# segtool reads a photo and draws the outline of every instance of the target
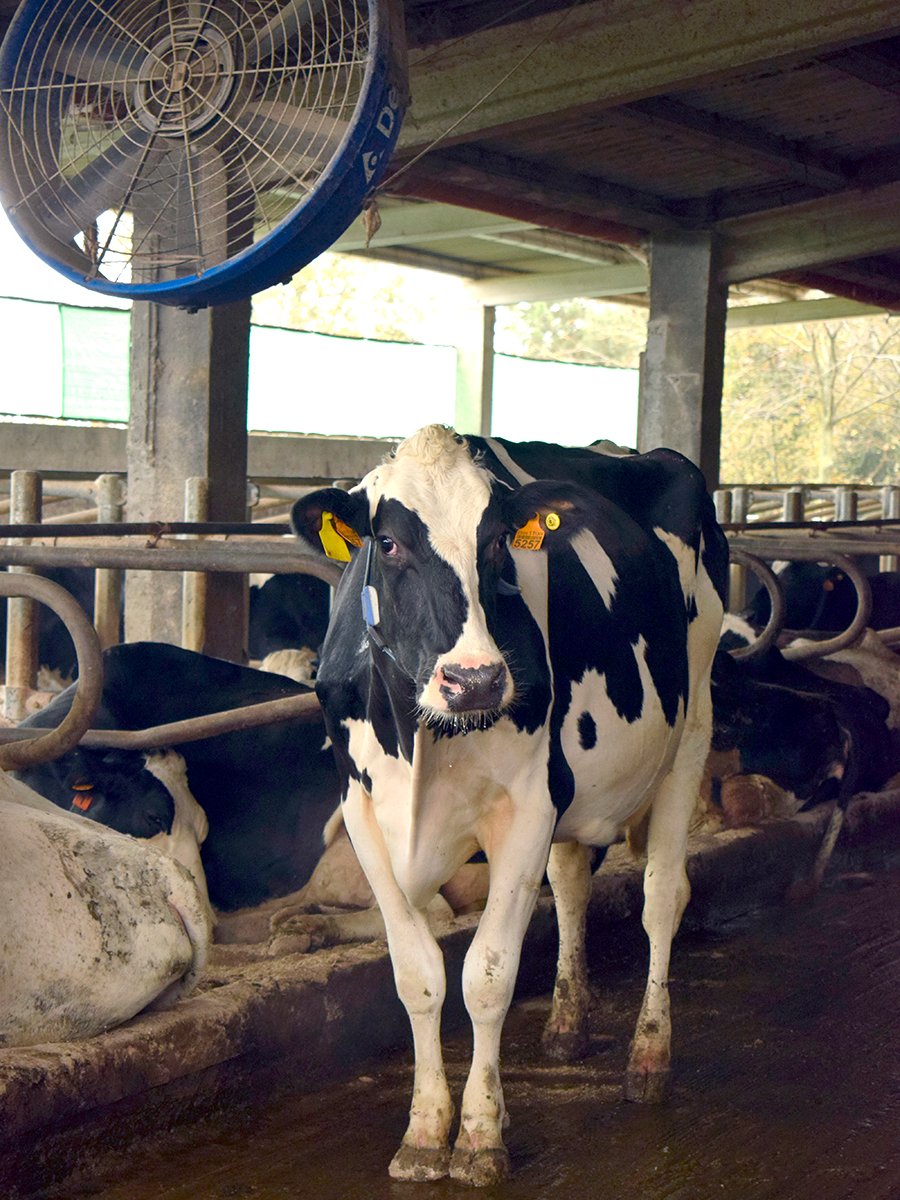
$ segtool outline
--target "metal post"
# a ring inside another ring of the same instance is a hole
[[[891,485],[881,488],[881,500],[882,516],[886,519],[900,519],[900,487]],[[900,556],[894,555],[884,555],[879,560],[879,569],[883,571],[897,571],[900,567]]]
[[[22,597],[8,599],[5,692],[5,717],[18,722],[27,715],[26,702],[30,691],[35,687],[38,664],[38,610],[35,601]],[[41,477],[37,472],[20,470],[11,472],[11,524],[33,524],[41,521]],[[32,573],[27,567],[10,567],[11,572]]]
[[[739,612],[746,606],[747,578],[747,568],[737,563],[732,563],[729,569],[729,612]],[[739,486],[732,489],[731,497],[732,511],[732,522],[738,524],[746,523],[752,499],[751,489],[745,486]]]
[[[727,524],[732,522],[732,494],[730,489],[717,489],[714,494],[714,502],[717,520],[722,524]]]
[[[784,493],[783,498],[782,520],[786,522],[800,522],[804,520],[804,491],[802,487],[791,487]]]
[[[186,572],[183,577],[182,606],[182,632],[181,643],[184,648],[198,652],[203,652],[206,640],[206,622],[208,575],[200,572]],[[184,516],[186,521],[198,522],[208,520],[209,479],[204,477],[190,477],[185,482]]]
[[[124,572],[116,569],[97,569],[95,573],[94,598],[94,624],[102,650],[116,644],[121,640],[121,615],[124,580]],[[125,494],[125,481],[121,476],[114,474],[102,474],[95,480],[95,490],[98,522],[104,524],[121,522],[124,516]]]
[[[853,488],[841,486],[835,489],[835,516],[838,521],[857,521],[858,499],[857,494]]]

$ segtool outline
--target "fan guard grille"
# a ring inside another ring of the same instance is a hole
[[[25,0],[0,52],[0,196],[16,229],[42,257],[77,280],[102,290],[156,299],[209,298],[200,281],[229,263],[253,290],[291,274],[327,246],[342,229],[325,219],[325,233],[299,244],[308,205],[318,210],[337,188],[353,192],[346,228],[389,156],[399,123],[399,91],[391,77],[378,6],[361,0],[112,0]],[[381,142],[376,156],[361,143],[380,125]],[[253,248],[272,240],[262,274]],[[215,280],[214,294],[229,280]]]

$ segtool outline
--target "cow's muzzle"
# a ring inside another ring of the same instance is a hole
[[[440,693],[450,712],[458,713],[495,710],[503,706],[508,679],[507,669],[501,661],[475,667],[465,667],[458,664],[445,664],[436,672],[436,679]]]

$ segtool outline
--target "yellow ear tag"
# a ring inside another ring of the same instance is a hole
[[[548,531],[554,531],[558,529],[561,523],[560,518],[556,512],[549,512],[545,514],[545,525]]]
[[[541,547],[545,535],[537,515],[516,532],[511,544],[512,549],[538,551]]]
[[[333,516],[333,524],[335,529],[345,542],[357,548],[362,546],[362,540],[354,530],[337,516]]]
[[[331,512],[323,512],[319,536],[326,556],[336,561],[349,562],[351,557],[346,541],[335,528],[335,518]]]

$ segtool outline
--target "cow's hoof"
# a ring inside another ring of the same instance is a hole
[[[450,1169],[450,1156],[448,1147],[417,1147],[403,1142],[389,1165],[389,1174],[393,1179],[415,1182],[430,1182],[446,1177]]]
[[[471,1186],[479,1187],[488,1186],[501,1182],[509,1176],[510,1168],[508,1152],[503,1147],[495,1148],[473,1149],[457,1147],[454,1151],[450,1163],[450,1177],[456,1181]]]
[[[295,933],[280,933],[270,939],[267,946],[267,954],[272,957],[279,957],[290,954],[309,953],[316,948],[311,937],[307,934]]]
[[[589,1048],[589,1037],[586,1029],[570,1030],[563,1030],[548,1024],[543,1031],[541,1045],[544,1054],[555,1061],[569,1063],[580,1061],[587,1056]]]
[[[625,1076],[624,1089],[624,1098],[630,1102],[659,1103],[665,1098],[668,1082],[669,1074],[668,1070],[653,1070],[645,1068],[629,1066]]]

